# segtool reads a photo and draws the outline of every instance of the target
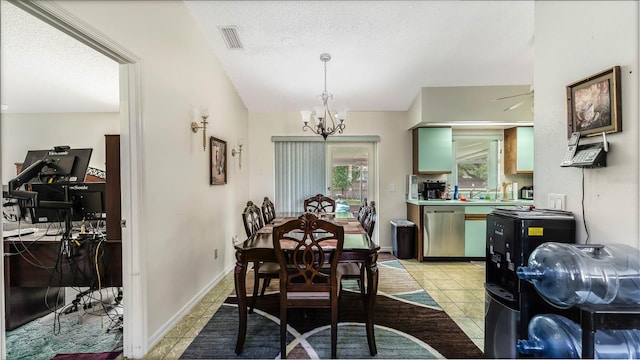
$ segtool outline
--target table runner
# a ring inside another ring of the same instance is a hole
[[[366,234],[366,233],[357,219],[354,218],[350,219],[340,218],[331,220],[334,223],[343,227],[345,234]],[[274,226],[280,225],[286,222],[298,218],[296,217],[276,217],[271,223],[267,224],[258,231],[258,233],[267,234],[272,233]]]

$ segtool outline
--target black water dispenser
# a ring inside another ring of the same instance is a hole
[[[517,339],[527,339],[527,327],[530,319],[538,314],[558,311],[541,297],[530,283],[519,279],[516,273],[516,267],[526,265],[530,254],[538,246],[546,242],[575,243],[575,219],[572,213],[558,210],[504,209],[497,208],[487,216],[486,243],[485,322],[484,352],[486,358],[517,358],[522,357],[516,350]]]

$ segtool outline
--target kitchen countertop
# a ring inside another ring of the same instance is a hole
[[[466,201],[456,200],[405,200],[409,204],[423,206],[493,206],[529,206],[534,205],[534,200],[493,200],[467,199]]]

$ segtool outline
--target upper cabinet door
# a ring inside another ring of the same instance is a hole
[[[505,155],[504,159],[505,163],[504,166],[506,174],[532,174],[534,170],[534,132],[533,127],[517,127],[504,130],[504,143]]]
[[[452,128],[418,128],[413,130],[413,174],[440,174],[452,172],[453,150],[452,143]]]

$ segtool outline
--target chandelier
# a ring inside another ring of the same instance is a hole
[[[327,92],[326,80],[327,66],[327,62],[331,60],[331,55],[327,53],[320,54],[320,59],[324,64],[324,84],[325,84],[323,93],[318,96],[322,98],[323,106],[315,106],[315,114],[312,114],[312,111],[301,111],[302,120],[304,124],[303,131],[309,129],[315,133],[322,136],[326,140],[328,136],[337,133],[335,132],[342,133],[345,128],[345,124],[344,123],[345,117],[344,113],[338,113],[329,109],[328,101],[333,98],[333,95]],[[309,126],[309,122],[312,118],[312,116],[316,126]]]

